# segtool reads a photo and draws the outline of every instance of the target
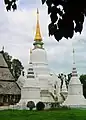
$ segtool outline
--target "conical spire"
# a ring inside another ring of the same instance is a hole
[[[78,76],[77,71],[75,65],[75,51],[73,47],[73,66],[72,73],[72,77],[77,77]]]
[[[74,57],[75,53],[74,55],[75,52],[73,48],[73,65],[72,76],[69,82],[68,89],[68,95],[66,99],[63,103],[62,105],[67,106],[71,108],[83,108],[84,107],[85,109],[86,105],[86,101],[83,95],[83,88],[78,76],[77,71],[75,65],[75,58],[74,60],[75,55]]]
[[[40,31],[39,18],[39,12],[37,7],[37,21],[36,30],[36,34],[34,40],[35,41],[42,41],[42,39]]]

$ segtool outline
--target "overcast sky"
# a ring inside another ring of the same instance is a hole
[[[50,20],[48,15],[47,12],[47,6],[45,5],[41,5],[41,0],[19,0],[18,4],[18,8],[17,11],[13,12],[6,12],[5,7],[3,3],[4,0],[0,0],[0,49],[1,51],[3,45],[5,47],[5,51],[7,52],[15,58],[18,58],[23,64],[25,68],[28,66],[29,56],[29,49],[33,47],[33,45],[32,45],[34,40],[36,23],[36,9],[39,8],[40,16],[40,21],[41,31],[45,48],[47,52],[47,57],[49,64],[49,66],[51,70],[56,72],[57,73],[63,72],[64,73],[70,73],[72,69],[72,52],[73,46],[75,49],[75,53],[76,65],[78,72],[78,73],[83,74],[81,73],[86,73],[86,20],[84,23],[84,27],[83,31],[81,35],[77,34],[74,35],[73,39],[68,39],[70,40],[63,39],[59,42],[56,41],[53,37],[49,37],[48,34],[48,24]]]

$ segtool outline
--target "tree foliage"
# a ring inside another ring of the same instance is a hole
[[[86,1],[84,0],[41,0],[43,5],[45,2],[48,7],[48,13],[50,16],[51,22],[48,26],[49,32],[49,36],[52,35],[54,35],[55,39],[58,41],[62,39],[63,37],[69,39],[67,38],[72,38],[74,34],[74,32],[78,32],[80,33],[82,32],[84,19],[86,15],[86,3],[85,3]]]
[[[64,80],[67,88],[68,90],[68,86],[69,82],[68,82],[69,80],[70,79],[66,77],[69,75],[66,75],[62,73],[60,74],[58,74],[58,78],[61,80],[61,84],[60,89],[62,89],[63,83]]]
[[[12,62],[11,63],[12,56],[11,56],[6,52],[4,52],[4,55],[9,67],[10,68],[11,68],[11,64]]]
[[[40,101],[40,103],[39,101],[36,105],[36,109],[39,110],[44,110],[45,106],[45,104],[44,103]]]
[[[52,35],[50,36],[54,35],[55,39],[58,41],[62,39],[63,37],[67,39],[70,38],[72,38],[75,32],[77,33],[78,32],[81,34],[83,27],[84,17],[85,19],[86,13],[86,7],[85,0],[41,0],[43,5],[45,2],[48,7],[48,13],[50,16],[51,22],[48,26],[49,32],[49,36]],[[4,0],[4,2],[6,6],[7,11],[12,10],[13,10],[13,11],[17,9],[17,5],[16,4],[17,0]]]
[[[80,76],[80,80],[83,85],[83,94],[86,99],[86,74],[85,74]]]
[[[60,89],[62,89],[63,81],[64,74],[62,73],[60,74],[58,74],[58,78],[61,80],[61,84]]]
[[[68,85],[69,83],[69,82],[72,76],[72,73],[71,73],[67,74],[68,79],[67,77]]]
[[[21,71],[25,68],[21,65],[23,64],[17,59],[13,59],[12,62],[11,66],[13,74],[16,80],[18,79],[21,74]]]
[[[4,56],[7,62],[8,66],[12,72],[12,73],[16,80],[18,79],[21,74],[21,72],[24,68],[21,62],[17,59],[12,59],[12,55],[11,57],[7,52],[4,52]]]
[[[16,4],[17,0],[4,0],[5,6],[6,4],[6,9],[7,11],[12,10],[13,10],[13,11],[17,9],[17,5]]]

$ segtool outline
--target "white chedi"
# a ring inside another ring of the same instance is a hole
[[[79,79],[75,65],[75,61],[74,60],[73,65],[72,76],[68,86],[68,94],[67,99],[64,101],[63,105],[72,107],[76,108],[77,107],[83,107],[84,108],[85,107],[86,109],[86,100],[83,95],[83,87]],[[73,56],[74,54],[74,49],[73,51]]]
[[[21,99],[19,103],[17,104],[22,106],[22,105],[26,106],[27,104],[27,102],[32,101],[36,104],[35,105],[40,101],[41,101],[45,104],[46,108],[50,107],[51,103],[55,103],[55,104],[59,102],[60,98],[59,100],[60,94],[60,86],[61,84],[59,78],[53,73],[52,75],[50,74],[51,72],[48,66],[47,55],[45,49],[43,48],[43,44],[40,32],[40,29],[38,15],[38,10],[37,13],[37,22],[36,33],[33,45],[34,45],[34,47],[31,51],[30,49],[30,59],[29,66],[27,72],[27,74],[25,76],[25,80],[23,84],[22,84],[23,86],[21,88]]]

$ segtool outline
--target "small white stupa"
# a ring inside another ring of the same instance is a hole
[[[86,100],[83,95],[83,86],[80,81],[79,79],[75,65],[74,52],[74,48],[73,50],[73,63],[72,76],[68,86],[68,94],[67,98],[64,102],[63,105],[76,108],[78,107],[81,108],[79,107],[83,108],[86,108]]]

